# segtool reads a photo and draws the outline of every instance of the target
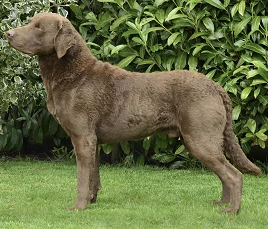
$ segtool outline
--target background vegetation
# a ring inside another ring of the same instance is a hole
[[[144,72],[163,71],[177,69],[187,69],[201,72],[224,87],[231,97],[233,102],[233,119],[234,129],[244,151],[248,153],[253,145],[264,147],[267,139],[268,121],[267,115],[268,97],[268,12],[265,1],[257,0],[186,0],[158,0],[154,1],[144,0],[100,0],[58,1],[58,7],[55,1],[11,1],[4,0],[0,7],[1,29],[0,39],[1,47],[0,95],[3,99],[0,103],[1,112],[0,121],[0,149],[20,151],[27,146],[27,142],[42,143],[47,136],[52,136],[57,147],[61,147],[67,137],[60,127],[47,112],[45,104],[45,94],[39,75],[38,67],[35,59],[23,55],[9,48],[4,34],[9,28],[19,26],[27,22],[28,18],[37,12],[44,11],[58,11],[69,18],[86,41],[93,54],[104,61],[108,61],[128,70]],[[107,154],[111,154],[114,161],[124,159],[125,164],[141,164],[154,162],[167,163],[172,167],[184,166],[192,160],[178,139],[168,139],[165,133],[136,142],[125,142],[115,145],[102,145],[99,149]]]

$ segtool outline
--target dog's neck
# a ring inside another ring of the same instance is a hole
[[[61,73],[60,75],[62,76],[66,75],[62,73],[67,72],[66,76],[70,77],[70,74],[72,77],[72,69],[81,69],[81,70],[86,67],[84,66],[94,65],[94,64],[97,60],[91,53],[89,49],[88,48],[84,49],[81,43],[70,48],[63,57],[59,59],[57,56],[56,52],[54,52],[48,55],[43,56],[39,56],[38,59],[42,77],[52,80],[59,74],[56,73]],[[74,74],[78,74],[77,72]]]
[[[81,36],[77,32],[76,41],[76,45],[70,48],[63,57],[59,59],[57,55],[56,51],[48,55],[42,56],[38,58],[41,74],[47,93],[51,92],[56,88],[60,88],[64,87],[68,88],[75,87],[76,85],[75,81],[83,82],[82,77],[91,77],[92,79],[96,78],[99,80],[106,80],[112,75],[112,72],[116,72],[118,76],[128,74],[125,70],[112,65],[107,62],[103,62],[94,57],[84,41]],[[65,86],[68,84],[70,86]]]

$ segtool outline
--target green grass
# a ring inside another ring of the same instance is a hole
[[[76,196],[76,166],[72,163],[25,161],[9,161],[0,163],[0,229],[7,229],[19,228],[26,229],[54,228],[58,229],[79,228],[84,229],[89,228],[96,229],[100,228],[117,229],[133,228],[148,229],[166,229],[171,228],[186,229],[190,228],[195,229],[223,229],[227,228],[238,229],[257,229],[268,228],[268,208],[267,193],[268,187],[267,176],[255,177],[245,175],[242,209],[239,215],[223,215],[219,213],[222,207],[211,205],[212,201],[220,198],[221,189],[219,179],[211,172],[200,170],[168,170],[157,168],[144,167],[134,168],[126,168],[105,166],[101,167],[102,190],[101,190],[96,204],[90,205],[85,211],[66,211],[67,207],[71,206]]]

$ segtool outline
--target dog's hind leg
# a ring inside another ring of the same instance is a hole
[[[229,203],[230,201],[230,190],[228,186],[228,184],[226,184],[224,180],[221,180],[222,186],[222,198],[218,201],[214,201],[213,203],[217,205],[226,204],[224,203]]]
[[[191,154],[201,161],[203,163],[217,175],[221,181],[223,186],[222,199],[217,203],[226,203],[230,202],[229,208],[223,210],[223,212],[234,213],[238,213],[240,209],[242,193],[242,188],[243,178],[241,172],[231,165],[225,157],[221,149],[220,139],[215,136],[201,135],[197,137],[197,131],[195,134],[184,136],[185,145]]]
[[[223,204],[231,202],[230,201],[230,188],[228,184],[228,183],[225,182],[225,180],[221,180],[222,184],[222,198],[218,201],[214,201],[214,204],[219,205]],[[233,175],[234,177],[238,177],[240,176],[239,174],[240,172],[232,165],[228,162],[226,165],[226,166]],[[243,177],[238,181],[241,183],[243,183]],[[220,176],[219,178],[221,179]],[[242,184],[241,185],[242,187]]]
[[[91,199],[90,200],[91,203],[95,203],[97,199],[97,194],[98,192],[101,188],[100,178],[99,169],[99,159],[98,150],[96,146],[95,166],[93,178],[93,183],[94,181],[93,188],[93,198]]]

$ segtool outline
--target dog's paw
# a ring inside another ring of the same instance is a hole
[[[72,206],[67,209],[68,210],[82,210],[86,209],[87,205],[87,203],[81,202],[77,202]]]
[[[91,198],[90,202],[91,204],[96,203],[97,198],[97,194],[92,198]]]
[[[218,201],[213,201],[213,204],[218,205],[228,204],[230,202],[227,200],[220,200]]]
[[[232,214],[238,214],[240,210],[241,209],[231,208],[232,207],[224,209],[220,212],[223,214],[227,214],[225,213]]]

